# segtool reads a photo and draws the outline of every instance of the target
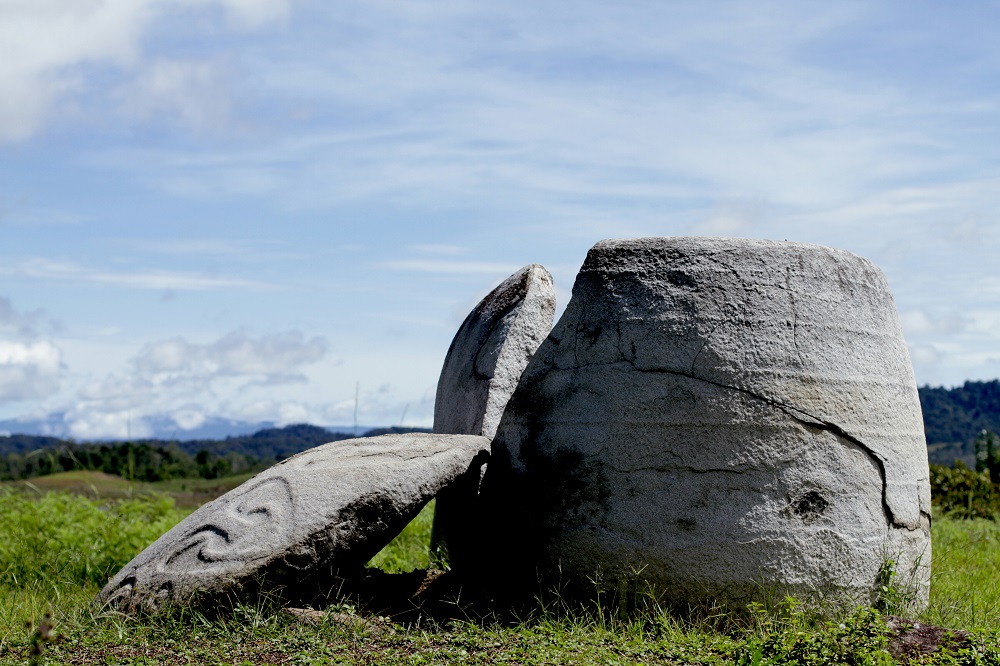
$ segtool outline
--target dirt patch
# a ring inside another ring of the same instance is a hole
[[[889,651],[895,660],[908,664],[910,660],[941,651],[954,651],[972,646],[969,632],[949,629],[937,626],[917,622],[896,616],[887,616],[886,620],[890,633],[890,642]]]

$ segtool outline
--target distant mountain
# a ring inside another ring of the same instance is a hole
[[[202,424],[195,428],[185,430],[180,428],[172,417],[166,416],[147,416],[142,418],[142,432],[147,433],[146,438],[152,440],[177,441],[218,440],[245,435],[251,435],[262,430],[278,428],[276,424],[270,421],[248,422],[214,417],[206,419]],[[65,413],[56,412],[41,419],[16,419],[0,420],[0,436],[15,434],[46,436],[64,439],[73,439]],[[326,429],[332,432],[354,433],[363,434],[376,427],[371,425],[325,425]],[[90,441],[116,441],[122,438],[100,437]],[[131,439],[140,439],[136,435]]]
[[[141,430],[136,423],[136,431],[144,432],[146,439],[160,439],[173,442],[183,442],[191,440],[222,439],[244,435],[251,435],[262,430],[279,427],[272,421],[237,421],[215,417],[209,418],[196,428],[182,430],[170,416],[143,416]],[[56,412],[40,419],[0,419],[0,436],[13,434],[26,435],[42,435],[64,439],[73,439],[65,413]],[[327,425],[325,429],[335,432],[365,433],[375,427],[370,425],[353,426],[343,425]],[[120,438],[108,437],[97,437],[94,441],[115,441]],[[140,439],[137,435],[132,439]]]
[[[186,430],[180,429],[172,418],[165,416],[156,416],[142,418],[143,431],[150,433],[151,438],[175,441],[217,439],[233,436],[252,434],[262,429],[276,426],[273,422],[260,422],[252,423],[219,418],[210,418],[196,428]],[[42,435],[66,439],[71,438],[71,433],[64,413],[57,412],[40,419],[20,419],[0,420],[0,435],[5,434]],[[113,441],[114,438],[98,438],[102,441]]]
[[[6,455],[11,453],[22,454],[37,450],[55,449],[66,444],[68,442],[59,438],[30,434],[13,434],[15,435],[0,436],[0,455]]]
[[[973,468],[975,464],[974,441],[983,429],[1000,433],[1000,380],[985,381],[967,381],[962,386],[949,389],[941,387],[920,387],[919,394],[923,415],[930,462],[951,466],[957,458]]]
[[[220,457],[232,453],[251,456],[259,461],[280,460],[327,442],[338,441],[355,437],[354,433],[336,432],[321,427],[305,424],[298,424],[277,428],[265,428],[254,433],[217,439],[180,440],[172,439],[135,439],[133,444],[167,448],[173,446],[192,456],[203,450]],[[32,451],[55,449],[68,446],[74,447],[88,444],[47,436],[24,434],[0,436],[0,456],[11,454],[24,454]],[[429,429],[395,427],[366,430],[361,436],[373,436],[390,432],[429,432]],[[96,446],[105,442],[92,442]]]
[[[166,416],[147,418],[146,423],[150,429],[152,438],[181,441],[194,440],[216,440],[234,436],[251,435],[263,429],[277,427],[273,422],[258,422],[254,423],[218,418],[209,418],[197,428],[186,430],[181,430],[172,418]]]

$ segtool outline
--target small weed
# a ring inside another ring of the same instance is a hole
[[[53,625],[51,613],[46,613],[31,634],[29,639],[30,647],[31,664],[34,666],[41,663],[41,660],[46,644],[51,643],[53,639],[52,634]],[[32,625],[28,622],[27,627],[28,631],[32,631]]]
[[[906,593],[898,587],[897,582],[896,562],[892,559],[885,558],[877,574],[876,583],[876,596],[874,608],[886,615],[892,615],[904,613],[912,600],[908,597]]]
[[[801,602],[793,598],[786,598],[776,615],[769,614],[758,605],[751,605],[751,615],[755,625],[738,661],[742,666],[758,666],[774,664],[853,664],[876,666],[895,663],[888,651],[889,641],[881,612],[869,607],[860,607],[844,619],[817,622],[812,614],[805,611]]]

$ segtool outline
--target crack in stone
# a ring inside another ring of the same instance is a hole
[[[791,267],[786,267],[785,278],[785,287],[788,294],[793,316],[792,323],[792,343],[801,365],[805,367],[805,362],[798,344],[798,316],[797,305],[795,297],[795,292],[791,284]]]
[[[350,458],[364,458],[386,456],[390,456],[405,460],[412,460],[425,459],[449,453],[453,450],[451,449],[442,449],[424,454],[414,455],[414,452],[403,452],[395,450],[389,450],[379,451],[357,455],[344,456]]]
[[[800,423],[807,426],[825,430],[855,445],[863,451],[870,459],[876,463],[882,482],[882,491],[881,495],[883,510],[889,526],[898,528],[903,527],[911,530],[908,526],[897,523],[887,499],[887,476],[884,461],[879,457],[863,442],[845,431],[838,425],[824,420],[797,409],[774,401],[775,405],[783,409],[787,414]],[[804,414],[808,419],[801,418],[798,414]]]
[[[723,316],[704,337],[703,342],[697,353],[693,357],[690,368],[690,373],[694,373],[697,362],[700,356],[709,343],[712,337],[718,329],[722,326],[725,321],[725,317]],[[720,315],[724,314],[723,308],[719,307]]]
[[[919,529],[919,525],[914,527],[896,522],[894,514],[887,500],[888,480],[884,461],[866,444],[836,424],[813,415],[793,406],[743,388],[714,381],[678,370],[656,369],[641,369],[636,366],[634,359],[626,355],[621,348],[621,340],[619,335],[618,350],[622,357],[620,361],[580,364],[577,356],[577,365],[572,368],[561,368],[561,370],[571,370],[589,366],[606,366],[626,363],[639,372],[651,372],[674,375],[714,385],[724,389],[736,391],[780,409],[793,419],[803,425],[827,431],[857,446],[877,467],[882,484],[881,500],[883,512],[888,527],[912,531]],[[920,515],[926,515],[924,511]]]
[[[887,476],[884,461],[869,447],[863,442],[846,431],[838,425],[815,416],[797,408],[741,387],[733,386],[675,370],[655,369],[645,370],[638,368],[632,360],[626,359],[627,363],[640,372],[651,372],[674,375],[714,385],[724,389],[736,391],[778,408],[803,425],[828,431],[837,436],[857,446],[871,460],[876,464],[882,483],[882,490],[881,497],[884,516],[887,522],[887,526],[893,528],[904,528],[910,531],[917,529],[897,523],[887,499]]]

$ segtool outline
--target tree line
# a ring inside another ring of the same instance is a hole
[[[967,381],[961,386],[951,388],[923,386],[918,390],[922,412],[930,462],[950,466],[957,460],[962,460],[967,467],[973,467],[976,463],[975,441],[983,431],[1000,432],[1000,380],[986,381]]]
[[[135,481],[153,482],[177,478],[203,478],[210,479],[262,469],[274,461],[264,462],[251,455],[229,452],[222,455],[203,450],[191,455],[175,445],[162,446],[139,443],[126,442],[97,445],[86,445],[63,443],[55,447],[19,453],[15,452],[0,456],[0,480],[6,481],[27,479],[55,473],[80,470],[99,471]]]
[[[100,471],[136,481],[152,482],[176,478],[215,478],[264,469],[287,457],[325,443],[347,439],[355,435],[304,424],[297,424],[278,428],[267,428],[250,435],[231,437],[221,440],[196,440],[182,441],[142,440],[131,442],[81,443],[53,437],[17,434],[0,437],[0,481],[21,480],[54,473],[79,470]],[[369,430],[360,436],[367,437],[393,433],[424,432],[428,429],[394,427]]]

